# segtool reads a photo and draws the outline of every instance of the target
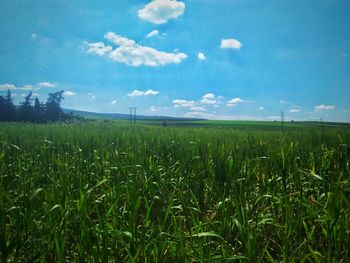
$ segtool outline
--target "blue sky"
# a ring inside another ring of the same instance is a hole
[[[267,120],[278,119],[282,109],[287,119],[304,120],[350,121],[350,15],[350,0],[295,1],[287,0],[264,1],[260,0],[194,0],[188,1],[162,0],[146,1],[116,0],[83,0],[79,1],[57,0],[0,0],[0,93],[4,94],[10,88],[18,103],[23,99],[22,95],[31,91],[45,102],[48,92],[66,90],[63,107],[99,112],[111,112],[128,113],[128,107],[138,107],[138,114],[201,117],[212,119],[250,119]]]

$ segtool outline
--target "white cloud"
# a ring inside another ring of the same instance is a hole
[[[189,117],[201,118],[214,119],[215,119],[216,115],[212,113],[203,112],[199,111],[194,111],[192,112],[187,112],[185,115]]]
[[[217,104],[217,101],[214,99],[202,98],[200,102],[202,104],[212,105]]]
[[[169,108],[167,107],[162,107],[150,106],[149,110],[152,112],[157,112],[161,110],[166,110]]]
[[[135,97],[144,95],[144,91],[135,90],[133,91],[126,96],[132,97]]]
[[[246,115],[222,115],[218,114],[215,112],[187,112],[185,115],[189,117],[193,117],[204,118],[212,120],[266,120],[267,118],[258,117],[254,116]]]
[[[106,46],[103,42],[99,42],[95,43],[87,43],[88,47],[89,47],[88,52],[89,53],[93,53],[98,55],[101,56],[108,54],[109,52],[113,50],[114,49],[110,46]]]
[[[158,30],[154,30],[152,31],[145,36],[148,38],[149,38],[159,35],[159,31]]]
[[[334,110],[336,107],[333,105],[322,105],[324,104],[316,106],[315,105],[314,109],[316,112],[320,112],[325,111]]]
[[[199,52],[197,56],[198,59],[204,61],[202,60],[206,60],[206,56],[201,52]]]
[[[203,107],[195,106],[196,107],[191,107],[190,110],[198,112],[203,112],[207,111],[207,109]]]
[[[32,93],[31,98],[38,97],[41,95],[37,93]],[[20,94],[21,97],[25,97],[29,95],[29,93],[24,93]]]
[[[15,90],[17,89],[15,85],[11,84],[0,84],[0,90]]]
[[[36,87],[32,85],[25,85],[21,87],[17,87],[16,85],[12,84],[0,84],[0,90],[26,90],[24,91],[38,90],[41,88],[37,87]]]
[[[117,62],[124,63],[131,66],[137,67],[142,65],[149,66],[153,66],[151,67],[158,66],[168,64],[179,64],[183,60],[187,58],[187,55],[183,53],[168,53],[157,50],[149,47],[139,46],[131,47],[127,47],[121,46],[110,53],[110,58]]]
[[[77,94],[71,91],[65,91],[63,94],[63,96],[72,97],[70,96],[74,96]]]
[[[204,99],[215,99],[215,95],[212,93],[208,93],[204,95],[201,97]]]
[[[116,34],[112,32],[109,32],[105,34],[104,37],[111,42],[117,45],[122,46],[128,47],[132,47],[136,45],[136,43],[135,41],[122,36]]]
[[[284,104],[289,104],[290,102],[289,101],[281,100],[280,99],[279,103]]]
[[[239,49],[243,46],[241,42],[235,39],[221,39],[221,46],[219,47],[224,48]]]
[[[300,109],[291,109],[290,108],[289,113],[297,113],[301,111]]]
[[[56,86],[56,84],[48,82],[42,82],[38,84],[40,87],[51,88],[55,88]]]
[[[37,90],[40,88],[36,87],[32,86],[34,85],[25,85],[16,89],[21,90],[28,90],[29,91],[33,90]]]
[[[129,47],[125,46],[121,46],[114,50],[110,54],[110,58],[115,61],[136,67],[143,65],[148,66],[153,66],[151,67],[169,64],[179,64],[183,60],[187,58],[187,55],[183,53],[170,53],[159,51],[155,49],[148,47],[137,45],[138,46]]]
[[[173,100],[174,107],[179,108],[188,108],[195,107],[195,101],[192,101],[176,99],[177,100]]]
[[[114,100],[111,102],[111,105],[115,105],[117,102],[118,101]]]
[[[225,104],[230,107],[233,106],[237,105],[237,104],[245,102],[243,100],[237,97],[237,98],[232,99]]]
[[[204,95],[203,95],[201,100],[200,103],[203,104],[209,105],[213,105],[217,104],[217,100],[215,99],[215,95],[212,93],[208,93]]]
[[[159,94],[159,91],[151,90],[152,89],[144,91],[136,90],[135,90],[128,94],[127,96],[131,97],[144,96],[149,96],[149,95],[151,96]]]
[[[264,107],[260,106],[262,107],[259,107],[259,110],[264,110]]]
[[[150,95],[155,95],[159,94],[159,91],[149,90],[145,91],[144,94],[145,96]]]
[[[156,49],[138,44],[133,40],[127,38],[116,34],[112,32],[105,33],[105,38],[115,44],[120,46],[114,49],[110,46],[106,46],[103,42],[93,43],[86,43],[89,47],[88,52],[90,53],[94,53],[101,56],[105,55],[115,61],[120,63],[124,63],[131,66],[137,67],[142,65],[149,66],[157,66],[169,64],[178,64],[188,57],[185,53],[170,53],[156,50]]]
[[[179,108],[190,108],[192,111],[197,112],[203,112],[208,110],[204,107],[204,105],[208,105],[216,107],[218,107],[219,102],[216,97],[213,93],[207,93],[201,97],[201,100],[197,101],[191,100],[187,100],[179,99],[173,100],[173,103],[174,107]]]
[[[166,23],[169,19],[174,19],[183,14],[185,10],[185,3],[181,1],[171,0],[153,0],[145,6],[142,9],[138,10],[138,17],[139,17],[144,20],[148,21],[155,24],[162,24]]]

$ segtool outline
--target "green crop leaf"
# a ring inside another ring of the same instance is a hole
[[[322,177],[318,175],[313,172],[311,172],[311,175],[317,179],[323,181],[323,178]]]
[[[131,238],[133,237],[131,232],[127,231],[122,231],[122,235],[123,234],[128,237]]]
[[[12,144],[11,145],[12,147],[19,151],[20,151],[20,147],[16,145]]]
[[[190,237],[200,237],[198,238],[207,237],[215,237],[219,238],[223,240],[223,238],[219,235],[217,233],[213,232],[209,231],[211,232],[203,232],[191,235]]]
[[[53,206],[49,211],[49,213],[50,213],[55,210],[61,207],[61,205],[59,204],[57,204]]]
[[[39,188],[37,189],[33,192],[33,193],[30,198],[30,200],[33,200],[39,193],[43,191],[43,188]]]

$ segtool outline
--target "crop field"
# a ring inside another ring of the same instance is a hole
[[[249,129],[239,129],[232,125],[221,126],[215,123],[210,126],[160,126],[141,124],[131,125],[127,122],[92,122],[72,124],[28,124],[10,123],[0,124],[0,242],[1,262],[288,262],[350,262],[350,127],[324,127],[308,125],[286,126],[283,134],[280,128],[268,129],[260,123],[250,123]]]

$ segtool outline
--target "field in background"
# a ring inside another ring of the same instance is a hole
[[[350,129],[345,125],[314,125],[307,123],[286,123],[283,134],[279,122],[223,122],[217,121],[167,122],[167,127],[162,127],[162,123],[147,122],[152,125],[108,121],[77,124],[54,124],[44,125],[22,124],[0,124],[0,247],[2,261],[23,262],[41,261],[46,262],[82,261],[111,262],[193,262],[226,261],[259,262],[272,261],[349,262],[350,226]]]
[[[232,120],[173,120],[169,119],[165,120],[159,119],[161,120],[138,120],[139,123],[145,124],[149,124],[159,126],[176,126],[206,127],[221,128],[230,128],[238,130],[282,130],[282,125],[281,121],[254,121]],[[319,122],[305,121],[293,122],[289,121],[287,122],[283,122],[283,128],[290,129],[311,128],[317,129],[334,128],[350,128],[350,123]]]

